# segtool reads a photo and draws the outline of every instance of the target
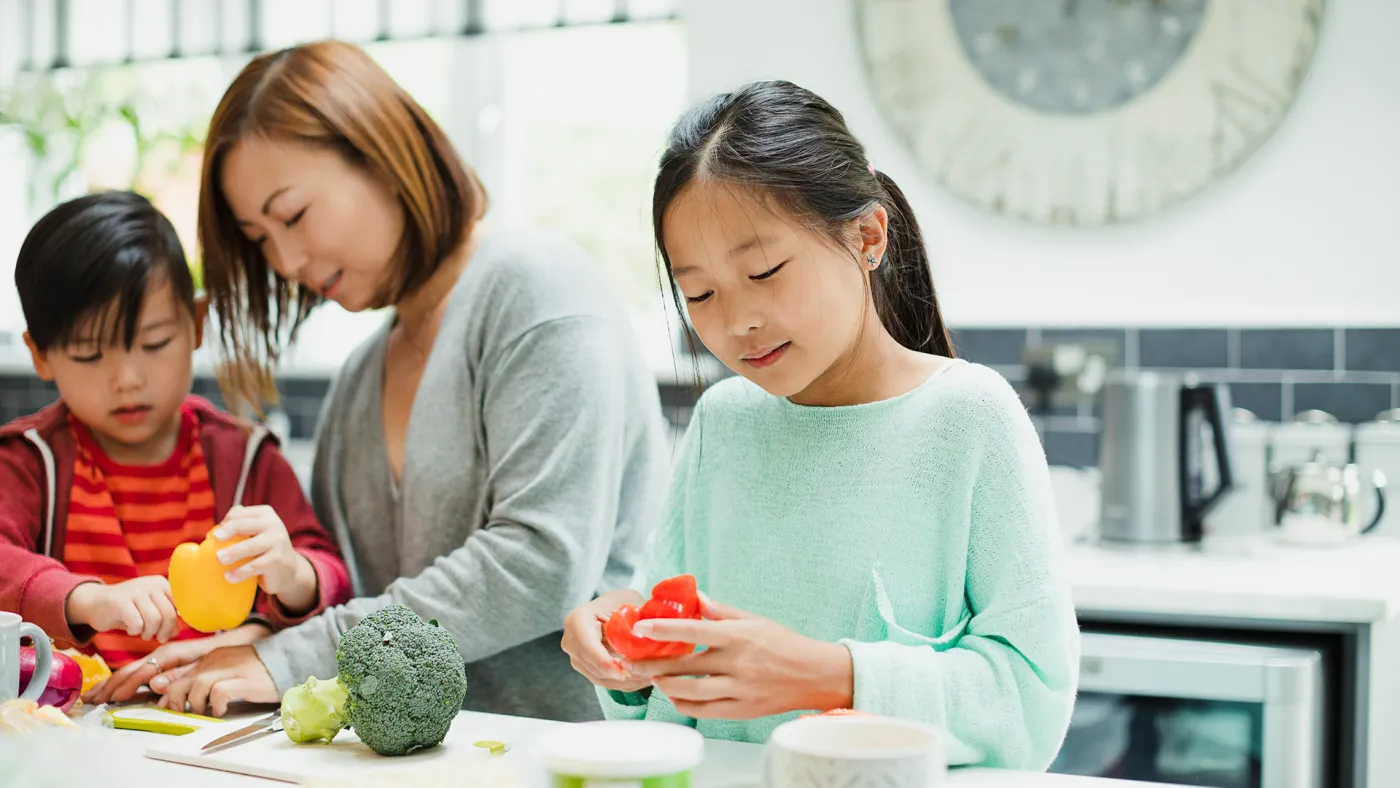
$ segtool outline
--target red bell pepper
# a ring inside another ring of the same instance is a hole
[[[678,619],[699,619],[701,615],[696,579],[691,575],[682,575],[659,582],[653,587],[651,598],[641,606],[624,605],[610,615],[604,627],[604,635],[610,648],[625,659],[637,661],[678,657],[693,652],[695,644],[666,642],[639,637],[633,633],[633,626],[641,620],[669,618]]]
[[[800,715],[799,719],[804,719],[812,717],[827,717],[850,716],[871,716],[869,713],[857,710],[845,708],[837,708],[821,712]]]

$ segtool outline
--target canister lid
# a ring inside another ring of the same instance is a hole
[[[695,729],[681,725],[661,722],[614,720],[564,725],[550,732],[541,744],[543,758],[549,770],[556,775],[593,779],[625,778],[632,779],[666,776],[692,770],[701,764],[704,751],[704,739]]]
[[[1352,429],[1350,425],[1342,424],[1332,415],[1320,410],[1309,410],[1298,414],[1289,422],[1276,427],[1273,432],[1273,441],[1276,447],[1290,446],[1297,447],[1321,446],[1325,444],[1346,445],[1350,440]]]
[[[1262,446],[1267,440],[1276,425],[1260,420],[1253,412],[1243,408],[1232,408],[1231,420],[1229,427],[1229,433],[1238,443],[1251,445],[1258,444]]]
[[[1374,445],[1382,445],[1387,446],[1400,445],[1400,409],[1392,409],[1378,414],[1376,420],[1358,425],[1356,429],[1356,441],[1359,449]]]

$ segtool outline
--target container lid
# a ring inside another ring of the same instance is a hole
[[[1256,444],[1262,445],[1266,442],[1276,425],[1272,423],[1260,420],[1253,412],[1242,408],[1234,408],[1228,430],[1230,435],[1238,442],[1251,445]]]
[[[541,746],[544,761],[551,772],[557,775],[593,779],[625,778],[632,779],[666,776],[695,769],[702,762],[704,753],[704,739],[695,729],[677,724],[649,721],[628,721],[618,720],[582,723],[562,726],[548,733]]]
[[[1400,444],[1400,420],[1393,420],[1387,417],[1391,414],[1400,414],[1400,411],[1386,411],[1378,420],[1357,425],[1356,430],[1356,441],[1359,449],[1369,445],[1393,445]]]
[[[1342,424],[1333,416],[1317,409],[1298,413],[1290,422],[1280,425],[1273,430],[1273,438],[1276,446],[1314,446],[1326,443],[1345,445],[1350,442],[1352,429],[1350,425]]]

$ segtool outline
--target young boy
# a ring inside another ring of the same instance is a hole
[[[197,302],[181,243],[168,219],[142,197],[114,191],[82,197],[56,207],[32,228],[18,255],[15,277],[27,326],[26,338],[38,377],[56,383],[61,400],[35,414],[0,428],[0,607],[40,626],[57,642],[101,655],[113,669],[147,658],[160,642],[205,638],[177,617],[167,578],[170,555],[180,542],[201,542],[211,528],[250,537],[218,555],[225,565],[255,559],[226,575],[233,582],[257,575],[261,591],[247,625],[188,646],[200,654],[217,646],[245,643],[349,599],[349,572],[304,497],[298,479],[267,432],[236,420],[191,394],[193,351],[201,344],[207,305]]]

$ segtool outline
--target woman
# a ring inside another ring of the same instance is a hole
[[[596,696],[559,648],[561,622],[571,608],[630,581],[659,506],[667,466],[659,398],[622,313],[580,249],[539,232],[486,226],[484,190],[431,118],[360,49],[328,41],[259,56],[234,80],[212,118],[204,162],[199,229],[207,284],[233,369],[226,386],[242,398],[258,398],[287,336],[325,299],[353,311],[392,305],[395,316],[347,360],[322,412],[312,484],[312,504],[346,555],[358,597],[308,622],[254,643],[199,653],[167,647],[122,680],[125,695],[146,679],[168,706],[222,714],[231,700],[274,703],[295,683],[335,674],[339,635],[373,610],[400,603],[451,631],[468,666],[468,709],[568,720],[600,717]]]

